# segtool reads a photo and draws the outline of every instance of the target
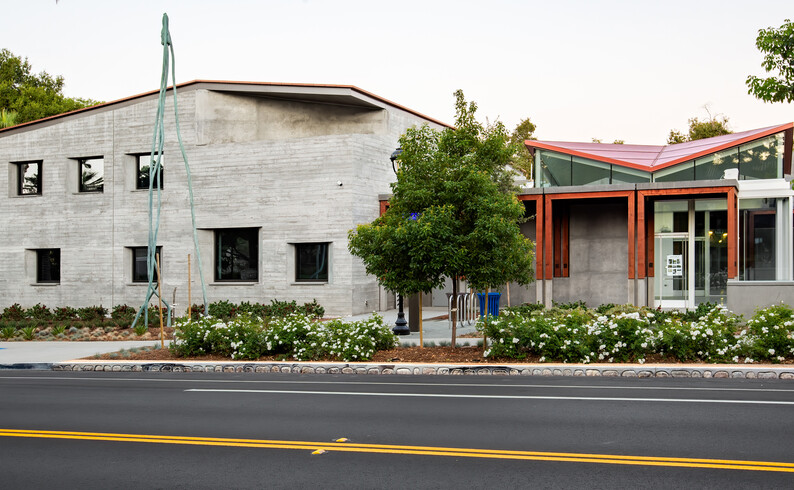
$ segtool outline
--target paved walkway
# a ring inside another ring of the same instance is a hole
[[[19,341],[9,342],[0,342],[0,365],[54,363],[83,358],[100,354],[138,347],[159,345],[159,341],[87,341],[83,342],[59,341],[50,342],[44,341]],[[437,318],[446,315],[446,308],[425,308],[423,310],[424,343],[428,345],[446,343],[447,346],[451,341],[451,329],[446,319]],[[399,336],[402,345],[419,345],[420,334],[412,331],[411,335]],[[393,326],[397,318],[397,309],[380,313],[387,325]],[[469,325],[459,325],[456,334],[460,335],[476,331],[473,322]],[[342,318],[349,321],[367,319],[371,313]],[[476,345],[478,339],[458,339],[458,345],[471,344]],[[406,309],[406,320],[408,314]]]

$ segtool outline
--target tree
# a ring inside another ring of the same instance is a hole
[[[533,176],[533,158],[529,151],[524,143],[527,140],[535,140],[534,132],[537,126],[531,122],[530,118],[525,118],[519,122],[510,136],[509,143],[514,146],[516,150],[510,164],[512,168],[523,173],[526,177],[531,179]]]
[[[745,81],[748,88],[748,93],[765,102],[794,102],[794,24],[789,19],[785,19],[784,24],[778,29],[771,27],[759,30],[756,40],[756,46],[761,52],[766,53],[762,62],[762,66],[767,73],[776,72],[780,76],[763,78],[750,75]]]
[[[518,224],[524,217],[524,207],[512,190],[503,187],[512,174],[508,167],[518,149],[509,143],[509,137],[502,123],[484,126],[475,119],[476,103],[466,103],[462,91],[456,93],[456,129],[434,130],[426,125],[408,130],[400,139],[402,150],[396,183],[392,184],[393,195],[388,210],[372,223],[359,226],[349,232],[349,251],[363,260],[368,273],[376,276],[385,288],[403,294],[426,292],[443,285],[445,277],[453,278],[453,293],[457,295],[458,279],[464,277],[472,287],[479,290],[504,284],[510,280],[527,285],[533,278],[533,243],[520,233]],[[455,345],[457,315],[453,312],[452,345]]]
[[[603,143],[603,141],[599,138],[592,137],[591,140],[594,143]],[[617,139],[613,141],[612,144],[624,144],[625,142],[626,141],[622,140]]]
[[[0,109],[3,115],[3,123],[9,126],[60,114],[100,103],[89,99],[71,98],[63,96],[64,80],[62,76],[53,77],[44,71],[37,75],[31,74],[31,66],[27,59],[16,56],[7,49],[1,49],[0,54]],[[9,124],[8,114],[14,115],[13,124]]]
[[[708,119],[701,121],[696,117],[688,119],[689,127],[688,133],[684,134],[677,130],[672,129],[668,135],[667,144],[675,144],[723,135],[733,133],[728,127],[728,118],[723,115],[712,116],[707,106],[706,110],[709,115]]]

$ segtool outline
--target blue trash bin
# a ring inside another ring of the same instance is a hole
[[[501,293],[496,292],[488,293],[488,311],[489,315],[494,316],[499,316],[499,304]],[[480,318],[485,315],[485,293],[478,293]]]

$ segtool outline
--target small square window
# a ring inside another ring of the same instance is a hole
[[[79,165],[79,192],[103,192],[104,184],[104,161],[103,157],[93,157],[89,158],[82,158],[78,159]]]
[[[155,163],[158,157],[158,153],[154,155],[154,162],[152,162],[152,155],[149,153],[145,154],[136,155],[136,188],[149,190],[150,172],[151,164]],[[160,157],[159,188],[163,190],[164,159],[161,154]],[[156,175],[152,188],[157,188],[158,180]]]
[[[36,251],[36,261],[37,265],[36,280],[37,283],[60,283],[60,272],[61,258],[60,249],[40,249]]]
[[[148,270],[147,263],[148,247],[131,247],[132,257],[132,282],[143,282],[148,283]],[[157,245],[156,252],[160,258],[160,268],[162,271],[163,265],[162,247]],[[153,282],[158,281],[157,268],[156,264],[153,264],[154,269],[153,278]]]
[[[295,244],[296,254],[296,282],[328,282],[328,243],[301,243]]]
[[[215,230],[215,281],[258,281],[258,228],[239,228],[235,229],[221,229]]]
[[[42,162],[38,161],[33,162],[25,162],[17,163],[18,169],[18,176],[17,187],[18,195],[38,195],[42,194],[42,180],[41,176]]]

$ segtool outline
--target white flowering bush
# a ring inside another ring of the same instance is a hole
[[[653,316],[650,311],[636,309],[632,312],[624,312],[613,315],[600,315],[593,311],[579,307],[572,310],[553,309],[545,313],[534,311],[528,316],[524,312],[507,310],[499,317],[490,317],[488,322],[480,321],[477,326],[491,341],[491,346],[486,352],[486,357],[522,359],[531,354],[540,356],[542,360],[589,363],[594,362],[620,362],[644,360],[646,354],[653,352],[655,341],[654,333],[650,326]]]
[[[764,360],[774,362],[781,362],[794,356],[794,309],[784,304],[780,304],[757,310],[753,317],[748,321],[745,328],[740,333],[741,354],[751,361],[758,360]]]
[[[233,359],[257,359],[266,355],[273,355],[300,360],[336,359],[347,361],[370,360],[377,350],[392,348],[398,344],[398,340],[379,315],[375,314],[367,320],[347,323],[337,320],[326,322],[314,322],[308,315],[294,314],[265,323],[261,318],[248,315],[238,316],[224,321],[211,317],[202,317],[197,320],[181,319],[175,323],[175,340],[172,350],[182,356],[213,354],[227,356]]]
[[[689,320],[684,316],[676,314],[662,315],[655,327],[657,334],[656,342],[658,347],[658,352],[663,355],[669,355],[681,361],[698,360],[709,362],[719,362],[732,359],[736,356],[740,348],[736,334],[741,317],[733,314],[723,307],[714,305],[703,315],[694,320]]]
[[[500,317],[490,317],[487,324],[481,320],[477,327],[490,339],[490,346],[485,357],[521,359],[531,355],[539,357],[541,361],[570,362],[645,362],[648,356],[685,361],[718,362],[755,362],[759,360],[781,362],[794,358],[794,309],[782,304],[759,310],[741,331],[742,318],[716,304],[702,303],[695,311],[658,311],[626,305],[604,305],[593,311],[574,304],[571,310],[559,306],[546,310],[535,307],[504,310]]]

